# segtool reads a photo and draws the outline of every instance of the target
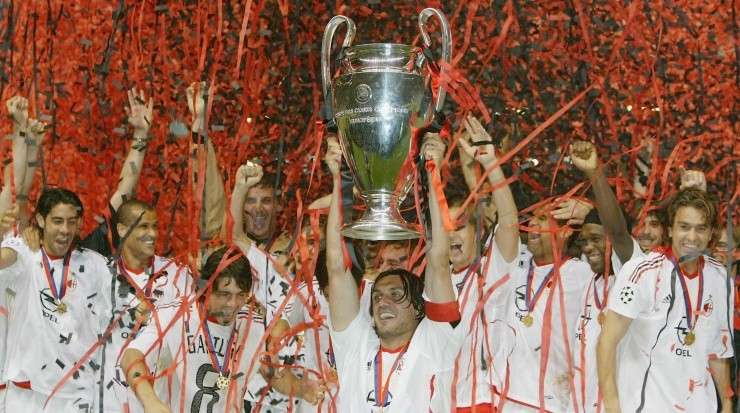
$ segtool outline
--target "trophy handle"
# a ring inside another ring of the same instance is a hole
[[[323,37],[321,55],[322,75],[323,91],[328,109],[331,105],[330,88],[332,78],[331,75],[331,62],[330,57],[332,45],[334,39],[334,35],[338,27],[345,23],[347,26],[347,33],[342,46],[343,49],[350,46],[354,38],[356,29],[353,21],[348,17],[341,15],[337,15],[331,19],[325,29]]]
[[[451,32],[448,21],[444,15],[440,10],[433,8],[426,8],[419,14],[419,26],[424,43],[427,47],[431,46],[431,40],[426,28],[428,19],[433,15],[437,17],[440,22],[443,40],[443,59],[448,65],[451,61],[451,49],[452,45]],[[436,112],[440,112],[444,103],[446,93],[440,85],[438,92],[438,97],[435,108]],[[445,66],[440,66],[440,75],[446,72]]]

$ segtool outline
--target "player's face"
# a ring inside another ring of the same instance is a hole
[[[385,277],[373,285],[371,298],[372,302],[374,323],[376,332],[379,338],[384,339],[391,339],[408,335],[413,334],[419,322],[416,318],[417,313],[408,297],[404,297],[404,289],[400,276],[394,275]]]
[[[74,205],[61,203],[54,206],[46,217],[37,214],[37,222],[40,228],[43,229],[43,245],[47,253],[56,256],[63,256],[68,252],[79,229],[80,221],[79,213]]]
[[[389,244],[381,250],[379,260],[378,271],[381,272],[393,269],[406,269],[408,258],[407,249],[402,246],[393,244]]]
[[[228,325],[234,322],[240,309],[244,306],[248,298],[248,292],[240,288],[234,279],[225,277],[216,280],[212,291],[210,297],[208,310],[209,314],[215,317],[219,324],[224,325]]]
[[[668,231],[674,255],[679,259],[688,254],[699,254],[706,249],[713,233],[711,226],[706,221],[704,214],[700,211],[692,207],[680,207],[676,213],[672,225]]]
[[[714,246],[713,257],[721,263],[725,264],[727,263],[729,243],[728,240],[728,233],[725,227],[720,229],[719,228],[720,234],[719,238]]]
[[[554,261],[553,253],[552,236],[561,237],[563,232],[559,231],[554,234],[550,231],[551,227],[551,218],[546,206],[536,210],[534,215],[528,222],[528,233],[527,248],[532,254],[535,260],[542,263],[550,263]]]
[[[643,227],[636,233],[636,238],[641,249],[646,252],[651,250],[659,246],[663,243],[664,235],[664,227],[654,215],[649,215],[645,218]]]
[[[472,263],[476,256],[477,252],[475,247],[476,237],[474,224],[469,220],[462,226],[457,228],[450,233],[450,243],[449,258],[454,270],[459,270],[468,266]],[[459,213],[460,207],[450,207],[450,216],[453,217]]]
[[[274,232],[276,225],[277,202],[275,198],[275,193],[273,188],[263,187],[253,187],[249,189],[244,206],[246,232],[258,240],[264,240],[269,238]]]
[[[147,259],[155,255],[155,246],[158,234],[158,220],[155,211],[147,211],[141,214],[142,211],[134,209],[133,216],[140,217],[137,224],[133,229],[119,224],[118,231],[119,236],[123,238],[128,232],[128,236],[124,242],[123,249],[132,256],[138,259]]]
[[[579,241],[581,245],[583,253],[593,272],[597,274],[604,274],[605,266],[606,242],[606,236],[602,225],[594,224],[584,224],[579,235]]]

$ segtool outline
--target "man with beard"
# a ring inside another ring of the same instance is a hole
[[[249,188],[243,205],[244,229],[247,235],[261,248],[267,252],[281,253],[290,242],[289,234],[277,232],[277,216],[280,206],[280,201],[276,189],[276,183],[277,177],[273,174],[265,173],[258,182]]]
[[[151,315],[156,307],[190,296],[194,290],[194,284],[188,269],[167,258],[155,255],[155,247],[158,234],[158,221],[156,213],[152,206],[141,201],[132,199],[124,202],[117,210],[117,233],[122,242],[119,255],[111,257],[108,264],[115,276],[112,290],[107,292],[115,306],[109,318],[113,326],[110,339],[104,346],[104,366],[100,383],[103,396],[104,412],[142,412],[144,407],[139,402],[131,387],[125,381],[125,374],[115,367],[123,347],[135,337],[139,329],[151,322],[162,329],[166,327],[160,320],[150,320]]]
[[[722,265],[704,254],[717,221],[717,207],[706,192],[696,188],[682,189],[673,197],[666,210],[670,225],[668,232],[670,247],[655,251],[642,258],[627,262],[618,275],[610,296],[609,307],[597,347],[598,374],[606,412],[637,411],[717,411],[716,393],[720,395],[722,412],[731,413],[732,407],[728,360],[733,354],[729,318],[733,293],[727,289],[726,271]]]
[[[261,325],[261,317],[253,306],[246,307],[252,280],[249,262],[238,252],[222,248],[208,257],[201,277],[208,283],[205,292],[192,305],[186,301],[174,303],[158,308],[156,314],[157,323],[150,323],[124,350],[120,364],[128,382],[147,412],[242,412],[246,382],[259,371],[258,357],[265,332]]]
[[[61,412],[87,412],[94,406],[97,370],[100,365],[98,342],[108,324],[111,304],[105,292],[110,291],[110,276],[103,257],[92,251],[72,245],[81,224],[83,207],[77,195],[66,189],[56,188],[43,191],[37,203],[36,212],[37,224],[42,232],[43,247],[34,253],[19,237],[4,240],[0,252],[0,276],[10,284],[8,289],[13,297],[10,311],[5,377],[9,382],[6,411]]]
[[[252,224],[244,225],[243,218],[250,219],[251,214],[242,214],[242,210],[253,187],[264,181],[262,165],[248,161],[238,169],[232,194],[230,207],[234,222],[232,235],[235,243],[239,242],[240,247],[249,261],[255,278],[251,291],[255,300],[259,302],[265,310],[264,325],[265,330],[275,317],[281,317],[291,312],[291,299],[286,303],[286,297],[291,287],[290,279],[282,266],[276,262],[277,256],[259,248],[254,240],[244,233],[244,227],[250,228]],[[286,411],[290,409],[291,404],[300,402],[295,398],[292,399],[276,392],[271,384],[262,375],[251,378],[245,398],[249,408],[254,412],[261,411]],[[298,359],[302,358],[296,338],[292,336],[287,344],[280,349],[278,365],[291,365]],[[274,216],[273,212],[266,214],[266,205],[272,202],[260,197],[255,212],[259,215],[257,228],[261,230],[268,228],[273,224],[263,226],[267,223],[275,221],[266,219],[268,215]]]
[[[460,314],[452,286],[449,269],[449,238],[444,228],[439,202],[434,191],[429,191],[429,206],[431,218],[431,232],[427,234],[427,261],[424,280],[405,270],[392,270],[379,274],[372,288],[370,311],[372,322],[363,316],[356,281],[345,262],[340,232],[340,215],[339,202],[341,190],[339,171],[341,152],[337,141],[330,138],[325,159],[333,176],[333,194],[327,225],[327,269],[329,277],[327,296],[330,309],[330,330],[340,383],[338,412],[403,412],[418,411],[449,412],[452,407],[450,399],[454,359],[459,350],[460,340],[453,328],[460,321]],[[444,145],[439,138],[426,136],[420,151],[425,159],[433,161],[427,168],[430,189],[434,174],[439,178],[439,168],[444,152]]]

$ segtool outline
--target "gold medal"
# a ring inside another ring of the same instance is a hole
[[[696,339],[695,333],[694,335],[693,331],[688,331],[690,332],[686,333],[684,340],[685,345],[691,346],[695,341]]]
[[[533,318],[528,312],[522,320],[523,324],[527,327],[531,327],[533,324]]]
[[[602,325],[603,325],[605,321],[605,317],[606,317],[604,313],[602,312],[600,312],[597,319],[599,324]]]
[[[226,389],[229,385],[229,379],[225,376],[223,374],[219,374],[219,376],[216,381],[216,384],[219,389],[222,390]]]
[[[64,302],[60,301],[57,303],[57,307],[56,312],[60,314],[62,314],[66,313],[68,309],[66,304]]]

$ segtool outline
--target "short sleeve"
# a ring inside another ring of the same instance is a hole
[[[613,311],[628,318],[635,319],[641,314],[647,314],[654,305],[653,292],[655,291],[658,275],[663,266],[664,260],[662,255],[645,259],[631,260],[626,263],[616,278],[616,282],[610,293],[608,308]]]

